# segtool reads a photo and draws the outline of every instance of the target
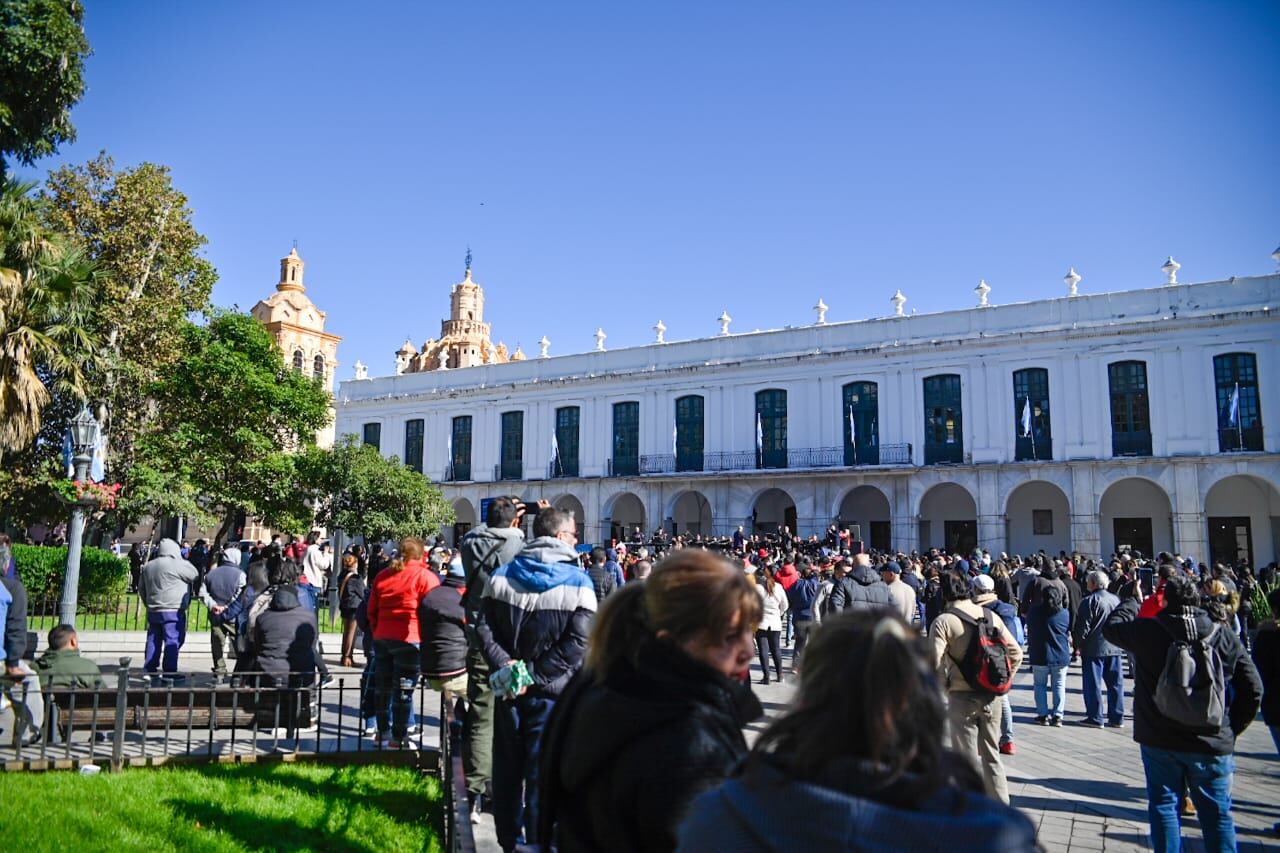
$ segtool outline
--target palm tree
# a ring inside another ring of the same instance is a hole
[[[31,443],[39,432],[42,411],[54,394],[85,398],[86,371],[96,354],[97,342],[90,328],[90,315],[97,286],[94,263],[77,246],[45,226],[41,200],[31,194],[35,185],[6,178],[0,186],[0,453],[18,451]]]

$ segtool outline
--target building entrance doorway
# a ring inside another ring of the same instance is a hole
[[[977,534],[976,521],[956,520],[948,520],[943,523],[947,553],[968,555],[977,547]]]
[[[1148,558],[1152,556],[1154,548],[1153,541],[1152,520],[1148,518],[1113,518],[1113,527],[1115,547],[1117,554],[1126,551],[1137,552]]]
[[[1232,566],[1246,559],[1250,566],[1254,566],[1251,521],[1249,517],[1209,517],[1209,546],[1211,563],[1222,563]]]

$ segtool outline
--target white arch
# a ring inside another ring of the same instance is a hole
[[[962,485],[952,482],[943,482],[933,486],[921,495],[918,515],[920,547],[924,549],[933,548],[945,548],[950,551],[967,552],[977,544],[977,513],[976,502],[971,492]]]
[[[1071,525],[1071,509],[1068,496],[1055,482],[1042,479],[1032,479],[1019,484],[1010,491],[1006,500],[1005,515],[1007,522],[1007,551],[1012,554],[1026,555],[1042,549],[1051,554],[1072,550]]]
[[[1105,559],[1122,545],[1144,552],[1144,556],[1150,556],[1161,551],[1173,551],[1172,505],[1169,493],[1155,480],[1138,474],[1116,479],[1100,494],[1098,511],[1100,528],[1101,556]]]
[[[866,483],[847,490],[836,505],[833,515],[841,526],[857,526],[856,537],[871,547],[881,550],[892,547],[891,521],[892,517],[892,506],[888,496],[878,487]]]
[[[667,505],[666,517],[671,518],[676,528],[676,533],[682,534],[686,533],[708,535],[712,534],[714,522],[713,511],[710,501],[702,492],[692,489],[686,489],[675,494]]]
[[[1209,551],[1204,556],[1194,555],[1206,562],[1213,560],[1237,560],[1243,557],[1251,559],[1251,565],[1256,569],[1277,559],[1280,549],[1280,492],[1275,485],[1256,475],[1239,473],[1220,477],[1208,487],[1203,504]]]
[[[784,526],[790,527],[792,532],[796,532],[796,500],[786,491],[776,486],[759,491],[751,502],[751,506],[757,532],[774,532]]]
[[[623,491],[614,495],[605,503],[602,518],[602,530],[604,519],[608,519],[610,528],[609,532],[612,537],[627,539],[638,526],[643,534],[648,534],[645,504],[638,495],[630,491]]]

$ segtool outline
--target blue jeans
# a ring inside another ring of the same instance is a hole
[[[1231,814],[1231,787],[1234,764],[1233,755],[1213,755],[1159,749],[1142,745],[1141,752],[1147,786],[1148,812],[1153,850],[1157,853],[1178,853],[1181,848],[1180,826],[1178,810],[1185,784],[1196,809],[1206,851],[1214,853],[1236,850],[1236,837]]]
[[[1106,688],[1107,710],[1107,722],[1115,726],[1123,722],[1124,711],[1123,684],[1123,661],[1120,655],[1101,657],[1086,657],[1082,658],[1083,682],[1083,691],[1087,720],[1099,724],[1103,723],[1101,706],[1103,684]]]
[[[1014,734],[1011,704],[1007,694],[1001,697],[1000,740],[1001,745],[1012,742],[1014,738]]]
[[[1049,716],[1062,717],[1065,709],[1065,680],[1066,666],[1047,666],[1038,665],[1033,666],[1034,694],[1037,717]],[[1052,689],[1052,708],[1049,707],[1049,699],[1048,692]]]
[[[176,674],[179,650],[185,638],[185,620],[179,611],[149,611],[147,616],[148,624],[146,639],[144,668],[146,672],[154,674],[160,669],[163,656],[163,672]]]
[[[493,809],[497,840],[504,851],[512,851],[518,844],[534,841],[538,821],[538,769],[540,740],[555,701],[549,698],[525,696],[496,700],[492,772]]]
[[[418,644],[397,640],[376,640],[374,662],[375,708],[379,736],[385,736],[389,730],[394,739],[405,739],[412,711],[412,700],[419,673],[420,652]]]

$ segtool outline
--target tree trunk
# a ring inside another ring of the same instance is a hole
[[[211,547],[214,551],[221,547],[224,538],[234,524],[236,518],[237,512],[235,508],[230,508],[227,511],[222,524],[216,534]]]

